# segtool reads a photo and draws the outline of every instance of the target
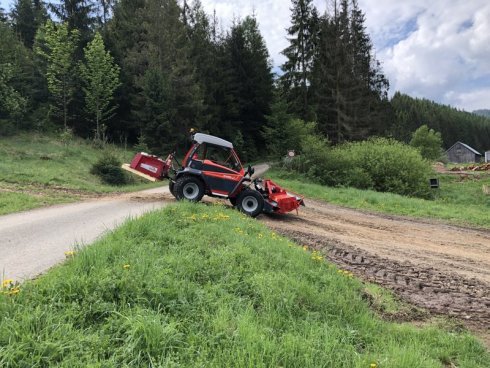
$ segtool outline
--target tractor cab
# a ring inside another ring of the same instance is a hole
[[[194,144],[188,152],[182,163],[182,167],[189,167],[198,170],[211,172],[244,175],[245,173],[239,158],[235,151],[234,151],[232,143],[216,137],[200,133],[196,133],[193,137]]]

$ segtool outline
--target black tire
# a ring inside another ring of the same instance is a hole
[[[175,197],[179,200],[187,200],[193,202],[199,202],[202,198],[204,196],[205,190],[203,182],[199,178],[192,176],[184,176],[177,179],[175,183],[173,188]]]
[[[263,197],[259,192],[254,190],[246,189],[238,196],[237,201],[237,208],[243,213],[249,216],[254,217],[258,216],[263,211],[264,205],[264,201]]]
[[[175,197],[176,197],[176,193],[175,195],[174,188],[175,184],[171,179],[169,182],[169,190],[171,194]]]
[[[237,204],[237,197],[232,197],[234,198],[229,198],[230,203],[235,207]]]

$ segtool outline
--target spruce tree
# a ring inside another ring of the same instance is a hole
[[[255,17],[248,16],[242,21],[235,24],[232,28],[226,40],[226,50],[230,75],[229,94],[232,98],[229,102],[229,108],[224,123],[228,124],[230,140],[240,131],[247,146],[247,152],[243,152],[245,159],[252,157],[263,150],[264,143],[261,131],[266,121],[266,116],[270,114],[270,108],[273,96],[273,81],[268,51],[263,38],[259,30],[257,21]]]
[[[92,28],[95,22],[94,14],[95,6],[93,0],[59,0],[59,3],[50,3],[49,6],[50,10],[63,22],[67,23],[69,31],[76,30],[79,34],[80,42],[77,51],[77,60],[81,59],[83,55],[83,48],[89,41],[91,37]]]
[[[318,29],[318,19],[317,12],[312,3],[312,0],[292,0],[292,4],[291,27],[287,28],[288,39],[290,44],[282,53],[288,59],[281,68],[284,72],[281,80],[291,111],[303,119],[308,119],[312,117],[312,113],[310,103],[310,80],[314,54],[316,33]]]
[[[32,48],[37,30],[48,18],[47,11],[43,3],[39,0],[16,0],[14,3],[10,14],[14,31],[15,31],[26,47]]]

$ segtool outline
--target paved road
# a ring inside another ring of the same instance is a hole
[[[3,216],[0,216],[0,278],[10,278],[21,281],[36,276],[65,258],[64,252],[72,250],[78,245],[89,244],[105,233],[115,228],[130,218],[136,218],[149,211],[163,207],[167,203],[158,198],[158,194],[165,194],[168,190],[166,185],[162,187],[140,192],[149,198],[142,201],[136,201],[127,196],[56,206]]]
[[[163,207],[170,202],[163,200],[172,198],[165,183],[162,187],[115,197],[38,209],[4,216],[0,216],[0,279],[9,278],[21,281],[36,276],[66,258],[63,252],[71,250],[78,246],[92,243],[97,238],[114,229],[130,218],[136,218],[147,212]],[[255,166],[256,176],[261,175],[270,167],[265,164]]]

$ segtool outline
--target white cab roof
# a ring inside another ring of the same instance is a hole
[[[214,145],[221,146],[232,149],[233,148],[233,144],[232,143],[220,138],[213,136],[205,134],[200,133],[196,133],[194,136],[194,141],[200,144],[205,143],[213,144]]]

